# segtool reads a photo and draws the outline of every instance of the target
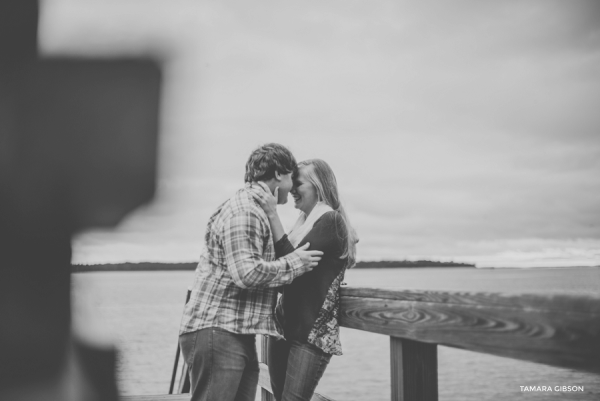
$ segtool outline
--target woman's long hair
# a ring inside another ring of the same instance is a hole
[[[345,228],[345,232],[337,234],[344,240],[344,252],[340,258],[348,258],[348,262],[347,267],[350,268],[354,266],[356,262],[356,244],[358,241],[358,237],[348,218],[340,200],[337,185],[337,181],[331,167],[324,161],[320,159],[309,159],[299,163],[298,168],[305,166],[313,166],[306,169],[306,175],[309,182],[315,187],[318,197],[318,201],[324,202],[334,210],[343,221]]]

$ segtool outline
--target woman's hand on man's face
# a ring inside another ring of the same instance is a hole
[[[269,187],[265,183],[261,182],[253,182],[251,186],[251,194],[268,216],[272,216],[277,214],[277,207],[278,193],[279,187],[275,188],[274,194],[271,194]]]

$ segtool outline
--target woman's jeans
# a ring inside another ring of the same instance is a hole
[[[313,394],[331,358],[331,354],[326,353],[314,345],[295,341],[277,340],[270,337],[268,343],[268,365],[273,393],[277,401],[309,401]]]
[[[219,328],[212,327],[180,335],[180,343],[183,356],[189,367],[191,386],[191,401],[255,401],[259,372],[259,368],[256,349],[255,335],[244,335],[231,333]]]

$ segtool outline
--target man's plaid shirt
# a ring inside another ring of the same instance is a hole
[[[251,184],[246,184],[245,188],[241,189],[231,198],[223,203],[209,219],[205,236],[205,247],[201,254],[191,291],[190,299],[184,309],[180,330],[180,334],[186,333],[209,327],[219,327],[231,332],[242,334],[265,334],[281,338],[281,330],[274,315],[277,293],[275,287],[291,283],[301,272],[302,262],[297,254],[292,253],[275,261],[275,251],[267,217],[263,210],[254,200],[248,190]]]

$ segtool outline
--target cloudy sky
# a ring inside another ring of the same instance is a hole
[[[206,222],[213,209],[242,186],[245,161],[254,147],[267,142],[279,142],[289,147],[299,160],[318,157],[327,161],[336,172],[342,196],[359,237],[359,260],[420,259],[473,262],[480,266],[545,266],[600,265],[600,2],[564,1],[411,1],[385,0],[355,1],[280,1],[105,0],[47,0],[42,3],[40,44],[43,54],[97,57],[147,53],[162,58],[165,76],[161,129],[158,192],[155,202],[133,213],[114,230],[82,232],[74,241],[74,262],[197,261]],[[286,226],[292,225],[296,213],[291,204],[279,207]]]

